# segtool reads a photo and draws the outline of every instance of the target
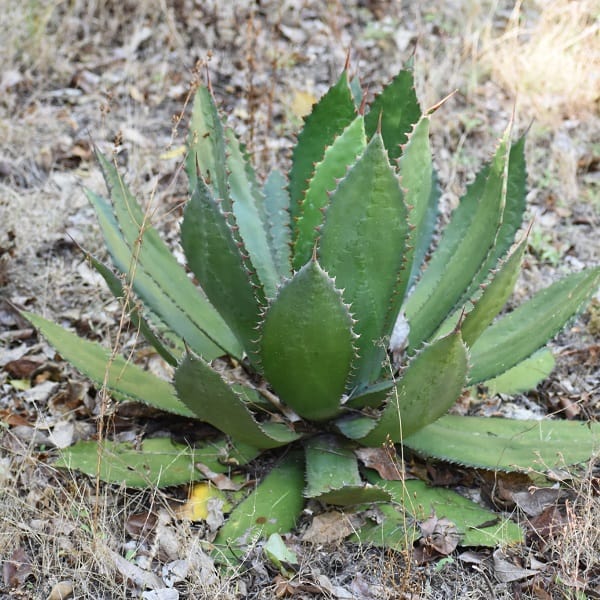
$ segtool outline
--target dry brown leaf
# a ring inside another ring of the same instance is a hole
[[[528,516],[539,516],[547,507],[556,503],[563,493],[559,488],[537,488],[530,491],[521,491],[512,493],[512,497],[517,506]]]
[[[422,537],[418,540],[418,545],[415,549],[415,558],[421,563],[432,559],[439,555],[447,556],[455,550],[458,545],[460,538],[458,531],[454,523],[445,517],[439,519],[434,515],[421,523],[420,526]]]
[[[368,468],[374,469],[383,479],[392,481],[404,479],[404,474],[393,448],[386,448],[381,447],[377,448],[359,448],[354,451],[359,460]]]
[[[196,463],[195,468],[199,471],[212,483],[221,491],[237,491],[243,487],[241,484],[237,484],[224,474],[214,472],[206,465],[202,463]]]
[[[540,572],[537,570],[523,568],[509,561],[500,548],[493,553],[493,561],[494,573],[497,580],[502,583],[506,583],[523,580],[533,576]]]
[[[30,557],[22,547],[18,547],[13,552],[9,559],[3,563],[3,576],[5,587],[12,589],[23,586],[28,579],[33,576],[33,572]]]
[[[74,590],[72,581],[61,581],[53,586],[52,590],[46,600],[67,600],[72,598]]]
[[[355,528],[349,516],[339,511],[333,511],[314,516],[311,524],[302,537],[302,540],[308,542],[316,544],[328,544],[342,540],[353,532]]]
[[[157,520],[157,515],[151,511],[146,511],[144,512],[136,513],[129,515],[124,524],[128,534],[135,538],[146,538],[153,533]]]

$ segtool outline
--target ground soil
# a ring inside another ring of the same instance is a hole
[[[413,2],[382,0],[339,2],[222,2],[165,1],[45,2],[23,6],[0,0],[4,63],[0,76],[0,491],[1,502],[0,559],[4,566],[0,597],[51,598],[57,584],[72,581],[76,598],[139,597],[145,585],[121,561],[165,579],[164,567],[196,552],[203,529],[188,524],[161,523],[163,544],[132,531],[131,516],[159,506],[161,516],[184,491],[134,493],[107,486],[98,489],[85,478],[52,469],[53,442],[48,432],[62,429],[72,442],[95,434],[98,397],[93,386],[66,364],[35,334],[13,307],[35,311],[108,346],[113,343],[121,308],[82,257],[79,245],[104,259],[102,240],[82,187],[104,192],[92,147],[114,152],[136,196],[155,211],[155,224],[177,251],[178,222],[186,188],[179,169],[186,128],[190,83],[209,74],[219,104],[255,158],[262,177],[271,164],[286,167],[303,110],[336,80],[348,56],[370,95],[414,56],[418,92],[425,107],[456,91],[433,120],[432,143],[443,192],[443,221],[480,164],[489,158],[513,111],[514,95],[492,78],[493,68],[478,60],[476,42],[484,29],[501,31],[509,19],[511,4],[452,1],[430,11]],[[301,567],[289,585],[257,551],[245,561],[250,570],[220,580],[200,558],[192,575],[175,585],[182,598],[270,598],[291,595],[300,598],[537,598],[600,597],[600,568],[566,537],[588,536],[591,549],[600,547],[596,472],[593,465],[546,525],[554,531],[502,554],[511,565],[535,570],[504,582],[491,551],[453,554],[417,565],[413,556],[342,544],[300,544],[301,536],[313,516],[307,513],[290,542],[298,547]],[[534,233],[514,304],[565,273],[600,262],[600,198],[598,189],[600,120],[592,111],[579,107],[532,122],[538,115],[525,100],[513,127],[519,134],[531,125],[527,149],[530,176],[529,213],[534,222]],[[552,377],[527,396],[489,398],[461,409],[521,418],[553,412],[567,418],[596,419],[600,416],[600,297],[552,343],[558,362]],[[435,476],[485,502],[485,479],[432,468]],[[120,414],[123,429],[139,435],[148,425],[133,412]],[[25,390],[13,382],[31,378],[35,385]],[[7,364],[20,364],[24,372],[11,371]]]

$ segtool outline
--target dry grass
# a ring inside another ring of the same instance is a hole
[[[521,109],[529,116],[551,125],[557,125],[564,119],[586,118],[598,111],[600,99],[600,3],[596,0],[583,0],[575,2],[568,0],[555,0],[551,1],[516,2],[503,30],[495,30],[491,23],[483,32],[478,50],[481,63],[490,70],[492,78],[518,99]]]
[[[521,129],[533,114],[544,121],[545,129],[534,130],[529,143],[534,180],[545,179],[531,194],[536,207],[554,216],[551,193],[571,200],[569,211],[586,211],[575,200],[582,189],[592,197],[594,184],[582,182],[578,165],[599,122],[592,117],[598,98],[598,48],[597,1],[536,3],[525,12],[520,4],[464,0],[430,12],[416,4],[406,11],[394,0],[370,1],[373,14],[351,2],[261,3],[267,7],[261,13],[253,3],[204,2],[200,12],[191,0],[138,2],[42,0],[24,3],[0,0],[0,32],[6,52],[0,102],[0,158],[8,160],[13,171],[0,182],[0,225],[17,231],[17,259],[7,264],[11,298],[24,299],[37,310],[71,323],[78,319],[91,324],[94,333],[109,341],[119,309],[87,282],[73,276],[81,261],[73,249],[57,253],[56,241],[64,241],[65,228],[77,233],[86,247],[100,252],[95,226],[77,186],[79,182],[101,190],[97,171],[88,158],[65,167],[71,149],[83,138],[110,145],[117,131],[122,131],[121,157],[135,192],[147,202],[151,197],[163,218],[160,226],[171,240],[176,236],[173,216],[181,200],[179,184],[171,184],[172,165],[167,161],[154,168],[158,155],[172,146],[171,115],[180,112],[193,65],[213,50],[210,66],[217,94],[262,163],[285,162],[289,138],[297,119],[287,106],[298,93],[320,94],[335,76],[350,45],[368,84],[379,83],[395,72],[420,37],[416,56],[419,92],[424,105],[432,105],[454,88],[460,91],[436,116],[433,141],[447,203],[452,205],[477,164],[486,159],[496,137],[508,122],[515,94],[522,108]],[[119,557],[147,572],[161,573],[162,567],[186,558],[191,569],[177,586],[184,598],[273,598],[273,573],[219,577],[201,546],[202,531],[172,518],[172,494],[153,491],[134,493],[107,485],[98,489],[79,476],[51,471],[31,439],[24,443],[7,427],[0,444],[0,560],[6,564],[19,547],[29,556],[31,574],[9,594],[45,599],[56,582],[71,580],[78,598],[133,598],[130,569]],[[316,569],[343,583],[358,575],[386,598],[513,598],[513,589],[456,562],[441,568],[408,566],[409,556],[345,547],[305,548],[297,579],[314,585]],[[569,510],[573,518],[546,550],[563,582],[560,593],[568,599],[593,578],[600,537],[599,507],[590,472]],[[156,529],[133,536],[125,527],[131,516],[152,509],[159,517]],[[582,153],[571,141],[567,169],[564,160],[564,116],[581,118],[582,126],[567,131],[586,147]],[[579,232],[562,229],[559,233],[572,236],[577,258],[598,260],[598,246],[585,249]],[[2,407],[16,400],[6,381],[2,379]],[[259,554],[255,554],[255,569],[266,569]],[[549,160],[547,146],[551,146],[555,160]],[[41,407],[40,428],[47,416]]]

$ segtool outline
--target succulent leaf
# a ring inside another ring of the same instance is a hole
[[[333,144],[325,150],[323,160],[316,165],[313,177],[310,182],[301,206],[299,217],[295,225],[296,236],[293,257],[293,266],[296,271],[309,261],[312,255],[318,235],[318,231],[323,221],[323,209],[329,205],[329,193],[335,189],[338,180],[344,177],[348,169],[356,160],[366,147],[366,140],[363,117],[359,115],[352,122],[335,140]]]
[[[427,201],[427,208],[420,226],[414,234],[414,246],[415,246],[410,276],[408,285],[408,289],[412,288],[422,269],[425,258],[430,248],[433,238],[437,221],[439,200],[441,196],[441,190],[438,181],[437,174],[433,168],[430,189],[430,195]]]
[[[253,545],[260,537],[265,538],[274,533],[285,533],[293,528],[303,508],[304,502],[302,494],[304,483],[304,473],[302,455],[297,452],[289,452],[273,469],[251,493],[232,511],[224,525],[220,529],[213,543],[215,548],[212,554],[216,561],[232,565],[239,563],[243,555],[239,550]]]
[[[406,143],[410,131],[421,115],[421,111],[416,94],[412,69],[404,69],[392,80],[374,100],[365,119],[365,123],[367,134],[370,140],[380,128],[384,143],[389,155],[390,160],[397,159],[402,153],[402,145]]]
[[[129,315],[132,324],[155,349],[160,356],[169,364],[174,367],[177,363],[177,358],[173,355],[171,350],[160,340],[131,298],[128,298],[120,278],[107,266],[88,253],[87,258],[95,269],[104,279],[111,292],[117,298],[123,302],[125,310]]]
[[[501,374],[530,356],[563,328],[564,324],[580,310],[582,306],[597,290],[600,285],[600,266],[566,276],[548,287],[540,291],[528,301],[510,313],[500,318],[484,331],[471,348],[471,369],[468,377],[471,384],[480,382]]]
[[[409,348],[413,351],[432,336],[443,321],[450,313],[480,269],[494,243],[501,221],[506,192],[505,183],[509,152],[508,130],[499,146],[491,165],[480,197],[476,203],[468,225],[460,224],[455,228],[449,226],[451,240],[441,243],[435,254],[405,306],[405,313],[410,323]],[[451,221],[464,216],[464,211],[455,211]],[[480,183],[476,180],[471,190],[476,189]],[[456,238],[457,231],[461,229],[462,237]],[[452,253],[447,252],[452,248]]]
[[[142,369],[119,355],[111,356],[110,352],[97,343],[85,340],[54,323],[32,313],[22,312],[21,314],[31,322],[60,354],[75,367],[99,386],[106,385],[107,389],[120,395],[152,406],[168,412],[189,417],[194,415],[177,397],[171,384]]]
[[[261,290],[254,287],[240,248],[225,214],[203,180],[199,178],[193,193],[185,209],[181,230],[182,245],[189,265],[201,284],[209,299],[219,311],[243,346],[251,361],[255,356],[254,351],[257,334],[256,329],[258,323],[260,303],[265,300]]]
[[[496,273],[491,276],[491,280],[475,300],[475,304],[466,317],[461,327],[462,338],[468,346],[472,346],[481,334],[498,314],[512,293],[518,278],[523,255],[527,244],[527,238],[524,238],[513,250],[506,259]]]
[[[230,467],[219,462],[225,456],[242,466],[257,456],[258,451],[240,446],[239,450],[234,448],[224,439],[191,448],[189,445],[177,444],[168,437],[146,439],[139,443],[104,441],[83,441],[61,451],[60,457],[53,466],[77,470],[91,477],[99,476],[102,481],[124,485],[131,488],[162,487],[188,484],[205,478],[195,465],[200,462],[216,473],[226,473]]]
[[[331,418],[341,412],[340,403],[354,355],[352,324],[352,318],[332,280],[316,261],[311,260],[286,283],[282,286],[266,312],[261,328],[262,336],[260,347],[261,363],[265,376],[284,403],[288,405],[301,416],[311,420],[322,420]]]
[[[461,546],[494,546],[519,543],[523,541],[523,532],[517,524],[506,518],[501,518],[495,513],[482,507],[452,490],[430,486],[420,480],[396,481],[385,481],[373,472],[369,472],[368,477],[369,481],[382,487],[391,493],[393,501],[404,510],[397,512],[397,516],[390,515],[390,520],[399,524],[410,522],[404,511],[408,512],[415,521],[422,522],[434,515],[439,519],[446,518],[456,526]],[[357,533],[358,538],[364,542],[364,528]],[[378,545],[386,545],[384,541]]]
[[[532,390],[542,381],[548,377],[554,368],[556,363],[554,356],[551,350],[547,348],[543,348],[507,371],[496,377],[486,381],[481,384],[487,388],[487,395],[502,394],[517,394]]]
[[[339,439],[331,435],[322,435],[310,439],[305,443],[306,471],[307,485],[304,492],[304,497],[315,498],[327,503],[337,505],[353,505],[367,502],[386,501],[390,500],[390,495],[379,487],[364,483],[361,479],[359,472],[357,458],[349,445],[341,443]]]
[[[402,296],[407,283],[408,275],[403,259],[408,232],[407,211],[397,176],[389,164],[381,136],[376,133],[363,154],[340,183],[331,198],[331,203],[326,214],[318,250],[320,260],[326,271],[335,277],[337,286],[342,289],[345,301],[351,305],[352,313],[356,321],[355,332],[361,337],[357,340],[358,358],[350,387],[370,383],[378,377],[385,354],[386,343],[383,338],[390,335],[394,323],[390,316],[390,299],[396,294]]]
[[[169,326],[189,343],[192,348],[209,359],[223,353],[223,349],[236,355],[240,354],[239,345],[220,315],[210,304],[199,289],[195,287],[158,234],[146,221],[142,210],[130,193],[113,165],[101,154],[97,153],[113,203],[112,207],[104,198],[86,189],[86,194],[96,212],[113,263],[120,272],[126,275],[139,297]]]
[[[287,190],[287,180],[280,170],[274,169],[269,175],[264,185],[263,192],[265,199],[265,209],[267,224],[268,238],[272,253],[275,266],[279,274],[279,279],[283,280],[291,276],[291,232],[289,208],[290,204],[289,194]]]
[[[403,442],[405,438],[439,418],[456,402],[464,385],[468,368],[467,350],[461,339],[460,332],[456,331],[445,337],[438,339],[415,356],[393,389],[388,393],[387,404],[378,419],[367,417],[353,417],[338,420],[337,425],[342,433],[366,446],[377,446],[389,440],[395,443]],[[365,435],[368,421],[372,424]]]
[[[509,419],[447,415],[404,440],[405,445],[422,455],[473,467],[503,471],[540,471],[584,462],[600,448],[600,424],[558,420],[517,421]]]
[[[282,423],[258,423],[249,409],[241,394],[237,393],[222,377],[200,358],[187,355],[175,372],[174,385],[180,399],[188,408],[195,417],[210,424],[227,434],[234,440],[239,441],[252,447],[262,449],[278,447],[299,439],[300,435],[295,433]]]
[[[260,281],[267,297],[273,297],[279,282],[279,276],[268,241],[264,199],[254,180],[253,173],[248,171],[248,164],[241,151],[239,143],[231,129],[226,129],[225,134],[228,151],[227,161],[229,193],[236,224],[239,228],[239,233]]]
[[[190,192],[193,193],[199,176],[203,178],[211,190],[213,196],[225,203],[225,210],[230,210],[229,192],[227,182],[226,161],[226,145],[222,123],[215,104],[211,89],[205,86],[199,86],[195,96],[188,140],[189,151],[186,160],[186,169],[190,185]]]
[[[301,202],[308,187],[308,183],[314,172],[314,165],[322,160],[326,148],[331,145],[336,137],[354,120],[356,112],[352,95],[348,82],[347,72],[345,70],[336,84],[321,98],[305,121],[303,129],[300,134],[292,155],[292,167],[289,175],[290,209],[292,218],[296,218],[299,214]]]
[[[506,193],[501,222],[493,245],[485,261],[463,296],[463,301],[471,297],[476,292],[477,288],[488,276],[490,271],[496,267],[500,259],[507,254],[515,239],[517,232],[521,228],[526,207],[527,183],[527,174],[525,160],[525,136],[522,136],[518,141],[511,145],[506,178]]]

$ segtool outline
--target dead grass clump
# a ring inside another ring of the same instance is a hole
[[[521,0],[516,3],[503,32],[497,33],[490,27],[480,38],[480,61],[491,70],[491,77],[517,98],[523,109],[540,120],[549,124],[565,118],[574,118],[592,114],[597,110],[600,99],[600,6],[598,0],[556,0],[549,2],[541,0],[526,4]]]

